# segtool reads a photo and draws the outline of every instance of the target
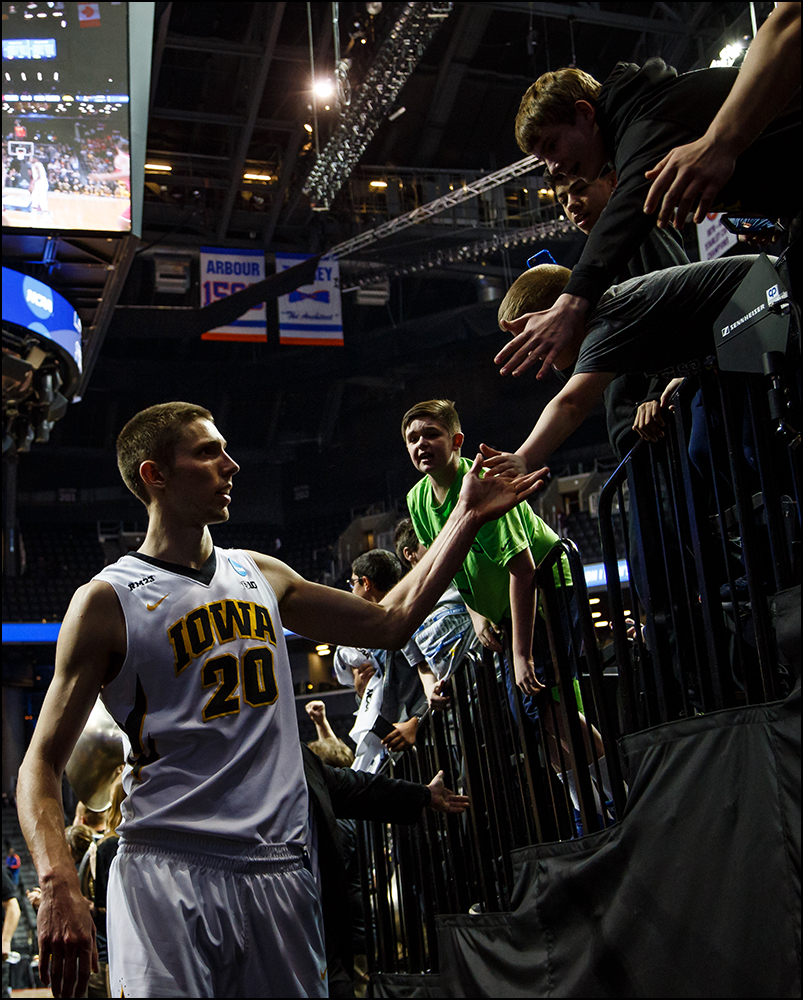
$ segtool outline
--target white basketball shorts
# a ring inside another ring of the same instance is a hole
[[[180,836],[121,843],[111,870],[108,890],[107,919],[111,996],[163,998],[172,997],[327,997],[328,987],[322,920],[316,884],[300,849],[288,846],[242,846],[211,838]]]

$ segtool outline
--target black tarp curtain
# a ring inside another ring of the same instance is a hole
[[[439,917],[440,974],[436,977],[372,976],[374,996],[544,997],[800,997],[800,688],[786,702],[729,710],[666,724],[623,739],[620,744],[630,792],[625,813],[618,825],[582,839],[535,846],[513,852],[515,886],[511,912]]]

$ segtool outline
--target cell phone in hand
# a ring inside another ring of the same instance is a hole
[[[379,715],[371,729],[371,732],[377,736],[380,740],[384,740],[388,736],[394,731],[395,726],[383,717],[384,716]]]
[[[721,222],[728,231],[737,235],[768,235],[776,231],[776,223],[768,218],[760,217],[736,216],[724,215]]]

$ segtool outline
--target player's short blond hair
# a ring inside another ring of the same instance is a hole
[[[169,467],[172,462],[176,447],[185,426],[197,419],[205,419],[214,422],[212,415],[207,409],[196,404],[175,401],[156,405],[139,412],[127,422],[117,438],[117,455],[118,467],[125,484],[147,507],[152,500],[140,475],[140,467],[143,462],[150,460]]]
[[[530,86],[522,98],[515,122],[515,136],[520,149],[530,155],[540,138],[542,127],[549,125],[574,124],[576,114],[575,101],[584,100],[595,106],[602,85],[586,72],[574,67],[569,67],[545,73]]]
[[[511,286],[501,303],[498,312],[498,324],[512,321],[526,313],[543,311],[550,308],[563,291],[571,275],[571,270],[555,264],[543,264],[523,272]]]
[[[435,399],[421,402],[410,408],[403,417],[401,428],[402,436],[406,441],[406,430],[415,419],[432,419],[444,426],[451,436],[461,433],[460,420],[453,401],[442,399]]]

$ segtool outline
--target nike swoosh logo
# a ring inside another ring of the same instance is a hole
[[[154,605],[146,604],[147,611],[154,611],[170,594],[164,596],[158,601]]]
[[[320,972],[320,977],[323,982],[326,978],[328,969],[328,965]]]

